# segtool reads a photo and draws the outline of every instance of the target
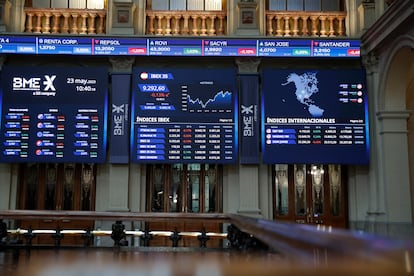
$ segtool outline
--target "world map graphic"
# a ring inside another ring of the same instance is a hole
[[[296,88],[295,94],[297,101],[306,106],[309,113],[314,117],[319,117],[323,116],[324,110],[318,106],[312,98],[312,96],[319,92],[318,83],[318,79],[315,72],[306,72],[300,75],[292,73],[287,76],[286,82],[281,84],[281,85],[285,86],[291,83],[294,83]]]

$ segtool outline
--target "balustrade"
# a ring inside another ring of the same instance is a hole
[[[342,37],[346,35],[345,20],[346,16],[346,12],[325,12],[291,11],[266,11],[266,35],[280,37],[305,37],[309,36],[318,37]],[[146,13],[146,35],[179,36],[215,36],[226,35],[227,25],[227,15],[225,11],[158,11],[148,10]],[[24,8],[26,18],[25,27],[25,32],[31,33],[60,34],[102,34],[106,32],[105,28],[107,11],[105,10],[83,9],[50,9]]]
[[[319,37],[341,37],[346,35],[345,24],[346,12],[321,12],[275,11],[266,11],[266,36],[289,37],[304,37],[308,36]]]
[[[26,33],[63,34],[101,34],[105,33],[106,15],[106,10],[82,9],[50,9],[24,8],[26,18],[25,27],[25,31]]]
[[[146,34],[151,35],[162,35],[166,36],[173,35],[179,35],[183,36],[187,35],[200,36],[210,36],[225,35],[226,15],[225,11],[154,11],[150,10],[146,12],[147,22],[147,27]]]

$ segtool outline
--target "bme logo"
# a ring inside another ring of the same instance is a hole
[[[241,109],[243,124],[243,136],[246,137],[252,137],[254,136],[253,121],[253,112],[254,114],[253,108],[254,106],[253,105],[247,106],[241,105]]]
[[[43,85],[43,91],[56,91],[56,89],[54,85],[54,80],[56,79],[56,75],[44,75],[44,79],[38,77],[30,78],[27,79],[23,77],[13,77],[13,90],[40,90],[42,89],[41,85]]]
[[[125,110],[127,107],[127,105],[123,104],[118,106],[114,104],[112,105],[113,119],[113,135],[116,136],[120,136],[124,135],[125,123],[124,124],[125,118]]]

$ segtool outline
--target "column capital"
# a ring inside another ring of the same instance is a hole
[[[261,59],[257,58],[253,58],[247,57],[245,58],[236,58],[236,63],[238,66],[238,73],[244,74],[248,74],[257,73],[258,71],[258,66],[260,65],[261,61]]]
[[[113,71],[115,72],[122,73],[120,72],[127,73],[133,72],[132,71],[132,65],[133,65],[135,61],[135,57],[125,57],[121,56],[123,57],[109,57],[109,60],[112,65]]]
[[[379,73],[378,72],[379,58],[377,54],[373,52],[367,54],[362,56],[362,62],[367,71],[367,74]]]

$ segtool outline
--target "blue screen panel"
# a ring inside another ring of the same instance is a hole
[[[237,136],[238,128],[237,109],[236,70],[232,68],[220,68],[216,69],[200,68],[174,68],[160,69],[143,67],[133,69],[133,88],[131,114],[131,162],[172,163],[235,163],[237,159]]]
[[[101,163],[106,161],[106,154],[108,99],[107,87],[108,83],[108,71],[104,68],[62,67],[35,67],[5,66],[2,71],[2,85],[0,93],[2,100],[0,162],[70,162]]]
[[[281,70],[268,68],[263,70],[262,113],[262,136],[263,162],[268,164],[289,163],[369,164],[369,157],[368,98],[365,81],[365,72],[359,69],[341,70],[303,70],[297,69]]]

